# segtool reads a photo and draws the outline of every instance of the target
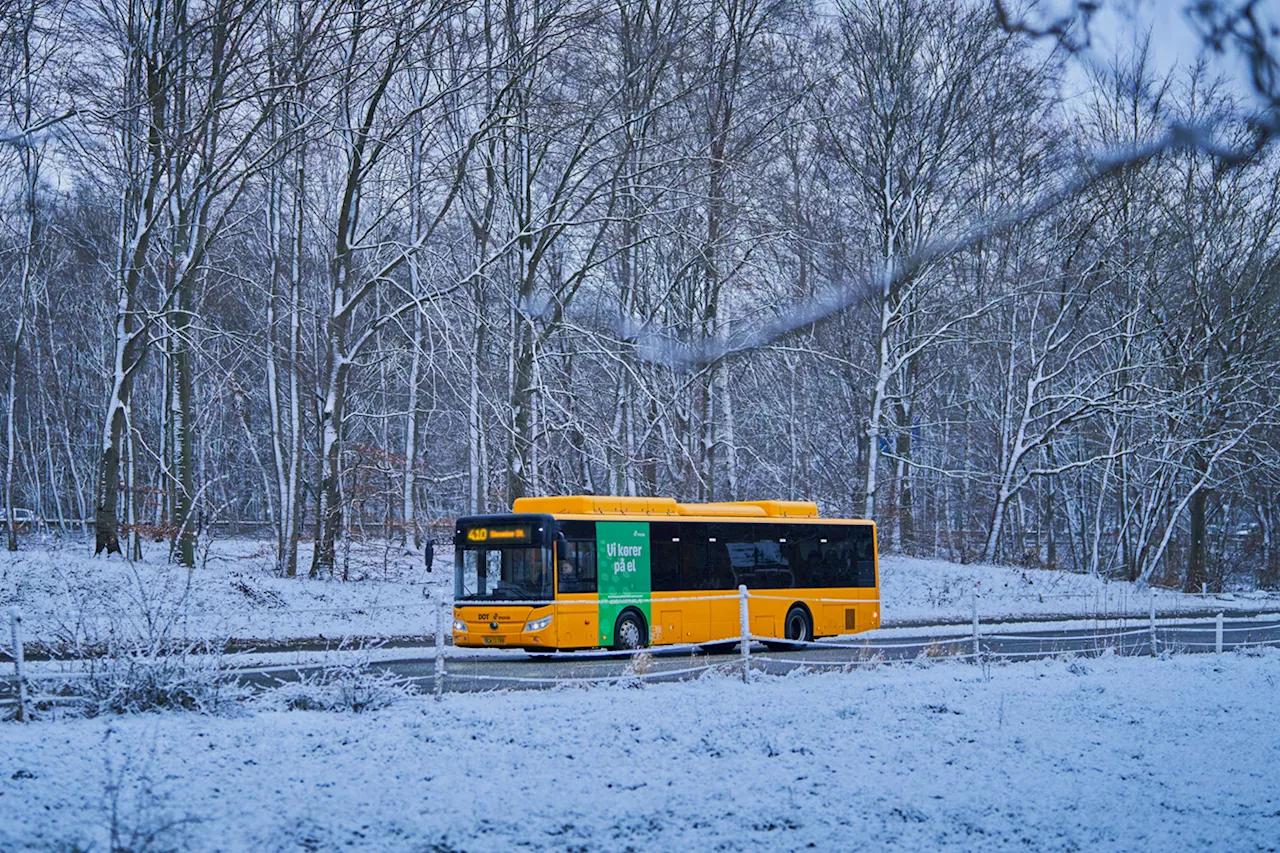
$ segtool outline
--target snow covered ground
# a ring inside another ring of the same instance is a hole
[[[349,581],[304,578],[311,558],[308,548],[299,556],[300,578],[286,579],[273,575],[273,544],[267,540],[215,540],[199,557],[197,568],[190,572],[167,563],[164,545],[153,545],[145,561],[135,563],[94,557],[81,545],[30,546],[16,554],[0,553],[0,606],[18,606],[22,611],[29,639],[66,650],[112,636],[149,637],[166,630],[181,638],[267,640],[295,638],[387,637],[423,636],[434,630],[435,614],[427,601],[438,584],[452,585],[451,554],[437,550],[435,571],[427,574],[420,555],[406,554],[400,547],[386,543],[352,543],[348,556]]]
[[[383,542],[352,543],[347,558],[350,582],[274,577],[271,542],[244,539],[216,540],[200,552],[198,569],[189,573],[166,563],[164,545],[153,545],[142,563],[92,558],[86,545],[43,544],[31,539],[18,554],[0,553],[0,607],[17,605],[23,613],[29,640],[67,651],[114,636],[153,638],[162,634],[185,639],[235,639],[261,643],[292,639],[360,637],[419,638],[434,632],[435,614],[428,601],[453,582],[448,547],[437,549],[435,570],[427,574],[419,556]],[[973,592],[977,589],[982,620],[1056,616],[1107,620],[1124,614],[1144,618],[1149,607],[1148,590],[1065,572],[946,562],[889,555],[882,559],[882,609],[886,626],[908,622],[967,621],[971,616]],[[1161,591],[1157,603],[1162,614],[1211,613],[1221,609],[1263,611],[1280,609],[1280,598],[1257,594],[1201,597]],[[311,555],[305,549],[299,561],[304,575]]]
[[[108,849],[111,834],[127,849],[214,851],[256,850],[501,851],[802,850],[1273,851],[1280,847],[1280,650],[1252,654],[1050,660],[986,668],[949,661],[760,680],[748,685],[722,675],[683,684],[446,696],[441,703],[416,698],[365,715],[249,709],[229,718],[169,713],[0,727],[0,851]]]
[[[964,621],[971,619],[974,593],[978,595],[979,616],[982,620],[1056,616],[1097,620],[1148,616],[1152,591],[1148,586],[1061,571],[982,564],[959,564],[940,560],[889,555],[881,556],[881,595],[885,623]],[[1155,590],[1157,611],[1170,616],[1221,611],[1273,611],[1280,607],[1280,595],[1257,592],[1239,592],[1210,596],[1189,595],[1167,590]]]

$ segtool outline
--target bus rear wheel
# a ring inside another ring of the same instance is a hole
[[[647,646],[646,630],[643,619],[637,612],[628,610],[622,613],[615,624],[613,649],[619,651],[632,651],[641,649]]]
[[[789,609],[784,622],[784,636],[787,640],[796,642],[766,642],[766,647],[774,651],[793,650],[803,648],[803,644],[813,641],[813,626],[809,615],[806,609],[799,605],[794,605]]]

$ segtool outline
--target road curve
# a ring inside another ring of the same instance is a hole
[[[549,688],[565,684],[604,684],[630,680],[671,681],[699,678],[712,671],[740,677],[744,663],[739,649],[658,648],[641,653],[579,652],[534,655],[512,650],[479,650],[479,654],[447,655],[443,689],[448,692]],[[752,643],[749,665],[752,671],[779,676],[797,669],[825,670],[864,665],[874,661],[898,661],[919,658],[974,658],[973,636],[956,636],[954,627],[932,626],[880,638],[876,632],[784,650],[769,649],[762,643]],[[1099,654],[1109,649],[1124,655],[1151,655],[1153,635],[1142,623],[1128,622],[1127,627],[1109,628],[1027,624],[1024,631],[981,634],[978,653],[984,660],[1014,660],[1050,657],[1062,654]],[[1154,637],[1156,652],[1193,653],[1215,651],[1216,629],[1211,621],[1159,624]],[[436,662],[430,649],[404,648],[405,657],[368,663],[366,669],[405,678],[425,693],[436,689]],[[1267,645],[1280,645],[1280,616],[1224,621],[1223,651]],[[264,689],[321,672],[325,665],[318,664],[245,667],[234,670],[242,683]],[[16,699],[13,679],[0,679],[0,705],[12,705]]]
[[[543,688],[569,683],[613,682],[621,680],[671,681],[698,678],[710,671],[741,673],[742,659],[739,649],[709,651],[698,647],[673,650],[658,648],[640,654],[598,652],[533,655],[513,650],[446,658],[444,689],[449,692]],[[909,660],[922,656],[936,658],[973,655],[973,637],[946,636],[938,631],[923,630],[880,640],[872,634],[830,642],[820,641],[802,649],[772,650],[753,642],[749,666],[755,671],[779,676],[804,667],[817,670],[862,665],[874,660]],[[1024,633],[993,633],[979,637],[980,654],[987,659],[1033,659],[1065,654],[1098,654],[1108,649],[1124,655],[1151,655],[1151,633],[1141,625],[1122,629],[1029,626]],[[1210,622],[1159,625],[1155,639],[1156,651],[1186,653],[1215,651],[1215,626]],[[1280,644],[1280,618],[1265,621],[1243,620],[1224,622],[1223,651],[1265,644]],[[411,656],[369,664],[369,668],[409,679],[425,692],[434,689],[436,672],[434,656]],[[245,682],[262,685],[292,680],[321,668],[287,666],[256,669],[241,676]]]

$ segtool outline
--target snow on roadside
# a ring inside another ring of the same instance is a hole
[[[442,703],[414,699],[369,715],[255,711],[231,719],[175,714],[9,725],[0,730],[0,851],[106,848],[114,797],[122,841],[160,829],[151,846],[196,851],[233,850],[539,851],[888,849],[895,850],[1276,850],[1280,824],[1280,651],[1252,655],[1050,660],[989,668],[949,662],[741,682],[725,676],[651,687],[448,695]]]
[[[981,620],[1055,616],[1092,619],[1114,619],[1122,616],[1145,617],[1149,613],[1151,589],[1144,585],[1055,570],[978,564],[961,564],[940,560],[891,555],[881,555],[881,594],[884,623],[966,621],[972,617],[973,593],[977,592]],[[1158,612],[1170,615],[1214,612],[1218,610],[1251,611],[1276,610],[1280,605],[1280,596],[1258,592],[1203,596],[1156,590]]]

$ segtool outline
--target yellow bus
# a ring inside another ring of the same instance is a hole
[[[536,652],[606,647],[621,650],[676,644],[731,646],[741,635],[738,585],[749,588],[750,634],[775,639],[774,646],[879,627],[879,579],[875,527],[871,521],[820,518],[814,503],[782,501],[683,504],[669,498],[560,496],[517,499],[510,514],[461,517],[455,529],[455,590],[453,640],[456,646],[520,648]]]

